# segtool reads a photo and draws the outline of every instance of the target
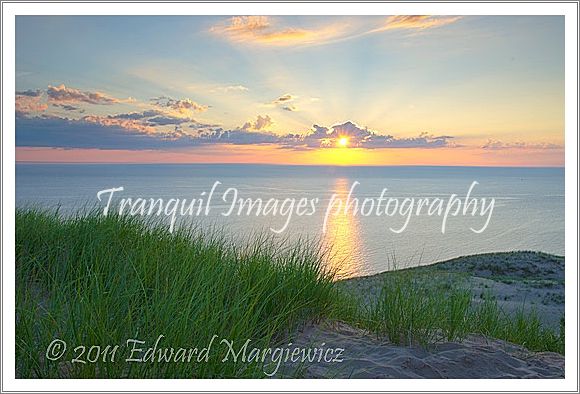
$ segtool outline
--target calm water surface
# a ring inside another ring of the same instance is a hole
[[[282,227],[287,218],[282,216],[224,216],[220,214],[229,209],[230,203],[222,199],[225,189],[232,187],[238,189],[238,197],[270,199],[302,198],[319,199],[315,214],[308,216],[292,216],[288,228],[281,236],[289,238],[306,237],[321,239],[328,245],[332,244],[332,258],[329,263],[336,267],[343,277],[367,275],[390,269],[394,263],[399,267],[425,264],[474,253],[519,250],[534,250],[564,255],[564,169],[558,168],[402,167],[267,166],[263,165],[214,165],[192,164],[188,165],[32,164],[16,164],[16,202],[19,207],[33,205],[51,208],[60,207],[63,212],[71,212],[87,204],[93,206],[99,203],[95,195],[99,190],[122,186],[125,190],[118,197],[199,199],[204,190],[207,194],[216,180],[222,182],[212,200],[210,214],[206,217],[182,217],[177,220],[180,225],[189,219],[203,226],[220,226],[232,237],[244,237],[256,232]],[[482,217],[449,217],[445,234],[441,233],[442,218],[437,216],[412,216],[406,230],[399,235],[390,231],[390,227],[400,228],[406,219],[401,216],[328,215],[327,232],[322,231],[326,209],[333,194],[345,200],[354,181],[360,182],[353,195],[362,202],[365,198],[378,199],[383,188],[389,189],[385,197],[407,198],[441,198],[447,201],[452,193],[463,199],[472,182],[477,181],[472,197],[495,198],[495,207],[488,228],[481,234],[472,233],[468,227],[481,227],[485,221]]]

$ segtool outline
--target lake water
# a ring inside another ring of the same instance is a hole
[[[62,212],[70,212],[87,204],[104,208],[104,203],[96,199],[97,191],[124,186],[124,191],[115,193],[114,203],[123,198],[180,198],[190,202],[192,198],[205,199],[216,181],[221,181],[212,198],[208,215],[177,217],[178,226],[192,220],[202,226],[218,226],[235,239],[263,231],[271,233],[270,228],[281,229],[288,219],[288,228],[278,236],[294,240],[300,237],[319,238],[327,245],[333,244],[330,264],[335,265],[342,277],[367,275],[398,267],[425,264],[474,253],[520,250],[532,250],[564,255],[564,169],[558,168],[400,167],[354,167],[304,166],[172,164],[123,165],[101,164],[21,164],[16,165],[16,204],[20,207],[34,205],[50,208],[61,207]],[[473,181],[478,181],[472,192],[472,198],[496,199],[488,227],[481,233],[474,233],[469,227],[479,229],[485,224],[486,216],[448,216],[445,233],[441,233],[442,216],[424,214],[410,217],[405,231],[397,234],[389,228],[400,229],[406,220],[406,216],[378,214],[374,211],[367,216],[349,212],[328,215],[323,233],[326,211],[331,201],[346,203],[353,182],[359,182],[350,199],[358,198],[361,205],[365,198],[377,201],[383,189],[388,189],[384,197],[397,199],[401,203],[405,198],[442,199],[446,205],[452,193],[463,201]],[[286,198],[296,200],[291,218],[280,214],[280,204],[277,215],[223,215],[230,209],[233,191],[225,195],[227,188],[237,188],[238,198],[278,199],[281,204]],[[296,207],[300,198],[309,199],[301,217],[297,214]]]

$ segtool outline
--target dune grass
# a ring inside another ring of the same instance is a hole
[[[470,333],[478,333],[524,345],[531,350],[548,350],[563,353],[564,337],[541,327],[537,318],[522,313],[514,317],[505,316],[491,297],[477,304],[473,303],[470,291],[449,280],[438,280],[406,270],[387,275],[378,299],[369,305],[341,291],[334,281],[334,275],[324,268],[324,251],[314,242],[285,243],[258,234],[246,243],[233,245],[221,232],[182,228],[172,234],[158,224],[136,217],[110,215],[105,217],[95,211],[66,217],[42,210],[18,209],[16,213],[16,367],[18,377],[63,378],[264,378],[264,364],[259,362],[235,362],[231,356],[224,362],[228,348],[218,342],[224,338],[239,349],[249,339],[253,348],[265,349],[284,343],[290,333],[301,324],[322,318],[343,320],[376,333],[400,344],[419,343],[425,345],[442,340],[460,340]],[[164,335],[159,346],[199,350],[211,343],[210,357],[195,362],[156,362],[134,363],[119,362],[129,356],[127,339],[145,340],[144,350],[154,345],[160,335]],[[68,344],[67,354],[58,361],[46,360],[46,348],[56,337]],[[80,345],[86,346],[82,359],[90,362],[70,362],[80,351],[73,348]],[[120,344],[114,363],[106,346]]]
[[[347,320],[381,336],[387,336],[391,342],[404,345],[418,344],[426,346],[442,341],[462,340],[469,334],[481,334],[492,338],[501,339],[523,346],[532,351],[550,351],[564,354],[564,319],[560,323],[560,331],[556,333],[542,326],[534,309],[521,309],[511,316],[502,311],[493,295],[488,293],[480,302],[475,303],[471,289],[463,287],[454,275],[446,274],[435,275],[431,272],[419,272],[412,270],[393,271],[385,275],[379,297],[368,305],[351,300],[351,304],[360,306],[350,310]]]
[[[264,377],[260,363],[220,362],[229,349],[215,342],[208,362],[127,364],[123,362],[70,363],[45,361],[45,350],[55,337],[65,341],[69,346],[123,344],[129,338],[143,340],[151,347],[161,333],[164,346],[189,348],[209,344],[214,334],[240,347],[250,338],[252,347],[266,348],[276,343],[286,331],[304,321],[318,318],[331,306],[335,291],[331,274],[324,271],[318,249],[312,245],[286,247],[266,237],[259,237],[242,247],[228,244],[218,232],[210,234],[184,229],[172,234],[160,227],[136,218],[113,216],[104,217],[95,213],[64,219],[55,214],[32,210],[16,211],[16,317],[17,370],[22,377],[67,377],[82,378],[101,377],[160,378]],[[69,348],[68,361],[73,356]]]

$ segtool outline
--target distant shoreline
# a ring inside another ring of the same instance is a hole
[[[373,277],[387,274],[396,271],[411,270],[436,266],[442,264],[452,264],[457,262],[457,260],[461,260],[467,258],[483,258],[494,255],[511,254],[533,254],[550,256],[559,259],[565,259],[565,255],[564,255],[536,250],[502,250],[500,251],[494,251],[473,253],[463,254],[455,257],[447,258],[433,262],[426,263],[415,266],[403,267],[399,267],[392,270],[386,270],[371,274],[350,277],[337,280],[337,282],[347,281],[357,279],[368,279]]]
[[[467,287],[472,288],[474,299],[489,291],[495,295],[501,308],[507,313],[512,315],[520,308],[535,309],[542,323],[548,327],[557,328],[560,316],[564,316],[565,257],[548,253],[532,251],[512,251],[510,252],[495,252],[466,255],[426,265],[407,267],[365,276],[348,278],[337,281],[338,285],[355,295],[362,296],[367,301],[377,297],[382,281],[394,272],[404,272],[434,275],[450,274],[460,278],[460,282]]]

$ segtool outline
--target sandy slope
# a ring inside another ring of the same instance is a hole
[[[356,329],[342,323],[326,323],[311,325],[303,329],[293,341],[294,345],[307,347],[318,346],[324,343],[327,348],[345,348],[342,357],[343,361],[332,363],[318,362],[306,363],[298,376],[306,378],[441,378],[564,378],[564,357],[554,353],[531,353],[518,346],[497,340],[489,340],[481,336],[471,336],[461,343],[453,342],[443,343],[428,349],[398,346],[380,340],[364,331]]]

